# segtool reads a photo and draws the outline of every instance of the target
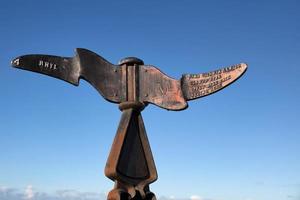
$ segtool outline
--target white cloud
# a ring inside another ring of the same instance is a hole
[[[30,200],[34,198],[34,193],[32,185],[28,185],[25,190],[24,197],[25,199]]]
[[[37,191],[35,191],[32,185],[28,185],[25,189],[25,192],[18,189],[13,188],[3,187],[0,186],[0,200],[106,200],[107,196],[103,193],[83,192],[82,192],[75,190],[60,190],[53,193],[48,193]],[[189,197],[191,198],[179,198],[174,196],[164,197],[159,197],[158,200],[210,200],[212,199],[205,198],[201,198],[201,197],[197,195],[193,195]]]
[[[196,195],[192,195],[191,197],[190,195],[190,200],[203,200],[200,196]]]
[[[64,198],[78,198],[80,195],[80,193],[74,190],[61,190],[57,191],[58,196]]]
[[[62,199],[71,200],[69,199],[76,200],[97,200],[106,199],[106,195],[104,194],[89,192],[81,192],[74,190],[60,190],[56,192],[57,194],[56,196],[60,199],[58,200]]]
[[[0,189],[1,194],[3,192],[7,192],[8,190],[8,188],[4,186],[1,186]]]
[[[25,191],[24,192],[18,189],[3,187],[0,186],[0,200],[106,200],[106,198],[105,194],[99,193],[86,192],[82,192],[74,190],[60,190],[54,193],[35,192],[32,186],[28,185],[25,189]]]

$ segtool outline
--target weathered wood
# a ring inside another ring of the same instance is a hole
[[[235,81],[240,77],[241,77],[246,70],[247,69],[247,65],[243,63],[231,66],[211,72],[199,74],[187,74],[182,76],[182,88],[186,100],[192,100],[206,96],[214,93],[224,88],[229,85]]]
[[[120,65],[114,65],[95,53],[85,49],[78,48],[76,51],[76,56],[72,58],[46,55],[27,55],[18,57],[12,61],[13,66],[18,68],[32,71],[44,74],[67,81],[77,86],[80,78],[84,79],[94,86],[101,95],[107,100],[114,103],[119,103],[129,101],[138,101],[146,104],[151,103],[165,109],[172,110],[182,110],[188,107],[187,101],[210,95],[226,87],[238,79],[247,70],[247,65],[243,63],[235,65],[211,72],[199,74],[184,74],[180,80],[173,79],[167,76],[156,67],[148,65],[144,65],[142,60],[132,57],[126,58],[120,61]]]
[[[86,49],[76,49],[76,56],[72,58],[46,55],[27,55],[18,57],[12,61],[12,65],[15,67],[40,73],[64,80],[78,86],[80,78],[84,79],[94,86],[99,93],[107,100],[114,103],[119,103],[119,107],[122,112],[122,116],[105,168],[105,175],[116,183],[114,188],[108,195],[108,200],[156,200],[154,193],[150,192],[149,185],[157,179],[157,172],[142,118],[141,111],[150,103],[169,110],[182,110],[188,107],[187,101],[210,95],[224,88],[242,76],[247,69],[247,65],[243,63],[208,73],[183,75],[181,79],[177,80],[169,77],[153,66],[145,65],[143,61],[137,58],[131,57],[126,58],[120,61],[118,65],[113,65],[100,56]]]
[[[125,59],[125,61],[121,62],[123,72],[127,72],[122,76],[126,77],[126,86],[127,102],[121,103],[119,107],[123,113],[119,125],[108,159],[105,170],[105,175],[114,181],[115,181],[115,188],[108,194],[108,199],[121,199],[126,193],[130,198],[145,199],[151,197],[151,199],[155,199],[155,195],[149,191],[149,184],[153,182],[157,179],[157,173],[150,147],[147,137],[146,132],[140,111],[146,106],[139,100],[140,74],[140,66],[137,64],[140,60],[133,58],[129,59]]]
[[[140,111],[132,108],[129,108],[123,111],[119,127],[110,152],[105,169],[105,175],[116,182],[116,186],[109,195],[109,197],[117,195],[116,191],[122,190],[124,192],[128,193],[131,198],[134,198],[138,193],[144,200],[149,192],[149,184],[153,182],[157,179],[157,174],[156,169],[150,147],[147,137],[146,132]]]

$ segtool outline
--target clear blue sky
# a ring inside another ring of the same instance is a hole
[[[145,63],[155,65],[170,76],[179,79],[183,73],[197,73],[210,71],[223,66],[245,62],[250,65],[246,74],[234,84],[216,94],[189,103],[189,109],[179,112],[166,111],[151,105],[142,113],[157,167],[159,178],[150,188],[159,196],[186,198],[195,195],[214,200],[300,200],[300,130],[299,126],[300,106],[299,78],[300,74],[300,2],[295,0],[281,1],[105,1],[2,1],[0,8],[0,172],[0,186],[11,188],[24,188],[31,185],[39,191],[50,192],[66,189],[104,193],[112,189],[113,183],[105,177],[103,171],[110,148],[120,117],[120,112],[115,104],[108,103],[86,81],[81,81],[79,87],[42,75],[10,68],[10,60],[19,55],[35,53],[72,56],[76,47],[86,48],[98,53],[114,64],[125,56],[135,56],[143,59]]]

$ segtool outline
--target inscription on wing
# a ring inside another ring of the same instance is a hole
[[[19,60],[20,60],[18,57],[16,60],[15,58],[12,62],[13,65],[18,66],[19,66],[20,62]]]
[[[187,99],[193,99],[205,96],[213,93],[225,87],[234,81],[243,74],[247,67],[246,64],[241,64],[235,65],[214,71],[208,73],[196,74],[192,74],[184,75],[183,78],[184,89],[185,95]]]
[[[38,65],[40,67],[43,69],[50,70],[55,70],[53,71],[57,70],[57,65],[54,63],[42,60],[39,60]]]
[[[204,79],[199,82],[198,81],[194,82],[191,83],[192,88],[192,92],[191,94],[192,98],[209,94],[222,88],[224,82],[225,82],[231,79],[231,75],[225,76],[227,77],[222,78],[222,75],[219,75],[208,79]]]

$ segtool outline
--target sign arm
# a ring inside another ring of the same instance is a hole
[[[114,103],[119,103],[126,98],[124,89],[122,87],[122,72],[120,67],[116,65],[110,63],[100,56],[93,52],[82,48],[77,48],[75,57],[63,57],[51,55],[36,54],[26,55],[20,56],[14,59],[13,59],[11,63],[13,67],[21,69],[35,72],[47,75],[58,79],[63,80],[76,86],[80,85],[79,84],[79,79],[82,78],[88,82],[107,100]]]
[[[80,85],[79,84],[79,79],[80,67],[77,63],[76,61],[76,57],[70,58],[72,57],[63,57],[51,55],[36,54],[32,54],[30,55],[26,55],[20,56],[14,59],[13,59],[11,63],[13,67],[21,69],[35,72],[47,75],[56,78],[63,80],[76,86]]]
[[[224,88],[233,83],[237,80],[246,72],[247,68],[247,64],[243,63],[227,67],[221,69],[206,73],[196,74],[186,74],[182,76],[181,81],[181,85],[184,97],[186,101],[197,99],[206,96],[210,95]]]

